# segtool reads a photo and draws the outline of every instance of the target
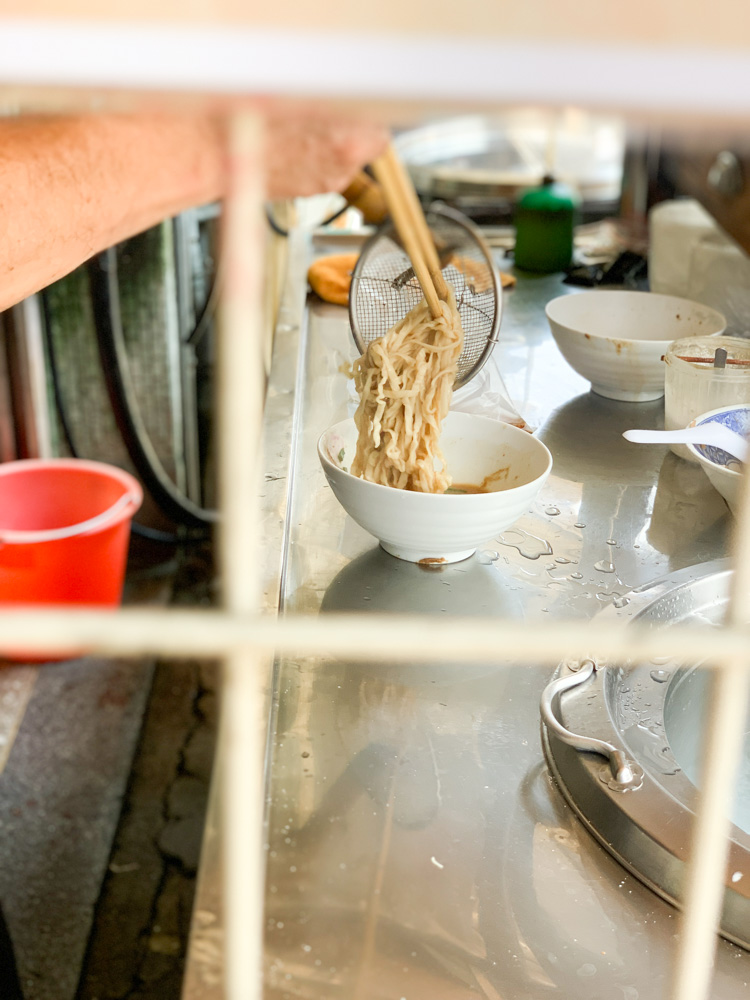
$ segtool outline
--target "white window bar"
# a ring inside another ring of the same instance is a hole
[[[262,815],[259,782],[263,744],[252,723],[262,718],[263,692],[249,674],[260,675],[260,663],[248,648],[226,658],[225,712],[230,741],[225,779],[227,832],[225,845],[227,925],[226,956],[227,1000],[255,1000],[262,995],[261,948],[263,894]],[[748,686],[746,655],[739,649],[719,663],[701,798],[694,829],[684,921],[673,985],[673,1000],[708,1000],[726,858],[729,811],[741,741]],[[240,298],[234,284],[258,258],[248,248],[249,234],[241,241],[227,240],[230,304],[237,293],[237,307],[230,310],[231,323],[222,327],[225,381],[219,386],[226,413],[242,412],[240,401],[232,397],[243,393],[241,357],[248,349],[242,335],[253,329],[257,339],[254,357],[259,370],[261,296]],[[258,523],[258,501],[242,489],[247,480],[225,465],[221,479],[226,499],[223,555],[233,558],[226,550],[234,545],[229,528],[236,520]],[[564,647],[555,639],[554,628],[540,628],[538,649],[527,628],[517,635],[517,650],[509,650],[506,635],[501,639],[507,651],[529,661],[537,652],[553,663]],[[252,465],[253,443],[238,447],[231,437],[238,429],[225,421],[222,426],[223,460]],[[226,579],[228,608],[245,612],[253,607],[251,584]],[[733,626],[742,624],[741,610],[750,594],[744,575],[736,572],[728,621]],[[367,645],[369,653],[385,644],[373,635],[373,645],[362,640],[369,624],[366,617],[349,621],[350,653]],[[258,164],[252,154],[252,129],[239,118],[232,129],[250,169]],[[592,629],[582,628],[573,646],[580,655],[591,649]],[[428,644],[420,628],[419,640],[433,657],[440,649],[440,637],[431,625]],[[737,552],[750,575],[750,527],[743,528],[741,538],[749,540]],[[330,637],[337,623],[315,622],[330,655]],[[238,575],[255,576],[252,561],[242,567],[243,546],[237,545],[234,554],[239,560]],[[246,557],[253,555],[252,529],[245,528],[241,536]],[[231,200],[227,210],[246,207],[241,182],[237,183],[238,205]],[[651,654],[656,656],[658,643],[651,636],[642,638]],[[234,585],[246,599],[233,606],[231,596]],[[279,639],[294,627],[291,621],[278,626]],[[248,425],[259,435],[258,414]],[[230,233],[239,231],[234,219],[227,224]],[[472,660],[464,635],[463,656]],[[626,642],[615,651],[619,659],[625,653]],[[246,178],[248,194],[253,190],[253,179]],[[742,512],[746,515],[750,500],[747,496]],[[669,636],[673,656],[675,634]],[[403,643],[397,649],[404,656]]]
[[[13,85],[110,88],[195,93],[306,95],[336,99],[404,103],[404,96],[434,109],[436,102],[482,106],[532,103],[589,106],[592,102],[617,112],[701,116],[713,126],[719,117],[745,117],[750,111],[750,67],[741,26],[728,40],[702,37],[680,44],[674,36],[657,45],[647,36],[650,10],[647,0],[640,0],[641,14],[631,8],[632,23],[644,26],[636,41],[602,27],[593,39],[572,39],[561,32],[530,40],[527,25],[513,33],[513,9],[484,7],[474,31],[440,34],[440,10],[428,27],[416,15],[417,5],[386,4],[379,32],[347,31],[333,5],[322,5],[316,12],[317,27],[208,24],[189,24],[167,14],[164,23],[127,23],[117,20],[4,18],[0,35],[0,80]],[[720,35],[722,23],[744,25],[746,14],[739,3],[723,0],[710,23]],[[462,16],[464,30],[471,22]]]
[[[742,749],[750,686],[749,660],[747,654],[721,658],[717,675],[713,678],[711,702],[704,748],[700,798],[694,824],[676,969],[672,994],[675,1000],[702,1000],[710,996],[711,979],[724,887],[724,877],[728,853],[731,809],[734,797],[738,767]],[[726,626],[741,626],[747,622],[750,597],[750,484],[747,474],[743,477],[741,499],[734,540],[734,571],[726,620]]]
[[[307,615],[289,616],[280,621],[265,615],[236,614],[226,611],[173,609],[151,610],[130,607],[114,611],[65,610],[0,610],[0,632],[4,646],[23,646],[38,653],[81,649],[106,654],[132,656],[153,652],[174,657],[226,655],[244,646],[266,653],[339,657],[365,662],[372,659],[372,648],[363,648],[369,643],[377,643],[378,654],[384,661],[449,662],[461,657],[472,663],[496,663],[500,647],[504,657],[518,659],[520,663],[558,663],[566,656],[596,651],[604,658],[626,662],[640,657],[669,656],[708,660],[706,667],[747,655],[750,642],[750,627],[743,625],[711,630],[697,626],[680,625],[663,632],[634,625],[617,627],[596,622],[538,622],[538,629],[517,621],[471,618],[471,630],[461,633],[462,618],[442,618],[430,622],[430,645],[426,648],[424,624],[420,619],[381,614],[364,616],[327,614],[324,622]]]
[[[470,632],[461,632],[460,622],[431,621],[428,631],[418,620],[383,621],[370,616],[275,622],[256,616],[260,561],[256,558],[259,517],[257,482],[261,413],[262,242],[260,224],[262,198],[262,126],[253,112],[241,112],[231,119],[231,194],[225,209],[224,263],[226,267],[220,338],[220,478],[223,516],[221,562],[225,611],[209,612],[123,610],[116,612],[0,612],[3,641],[39,650],[85,647],[107,653],[223,656],[225,666],[222,737],[227,768],[222,778],[226,809],[225,878],[227,1000],[255,1000],[262,995],[261,961],[263,889],[262,814],[266,711],[266,665],[271,651],[344,654],[353,660],[371,657],[374,646],[383,658],[450,661],[459,653],[465,662],[496,661],[498,645],[521,664],[541,661],[553,664],[567,654],[589,655],[593,649],[615,659],[668,654],[707,658],[717,670],[699,809],[696,820],[677,960],[671,991],[674,1000],[706,1000],[709,994],[727,846],[728,807],[732,797],[749,684],[747,609],[750,601],[750,489],[745,489],[735,552],[735,576],[726,626],[720,632],[684,627],[660,634],[631,627],[618,631],[592,623],[517,625],[472,619]]]
[[[261,117],[250,110],[233,115],[229,122],[227,158],[228,190],[222,224],[222,259],[224,263],[220,302],[218,350],[219,414],[219,487],[222,511],[220,556],[223,606],[235,613],[250,614],[259,605],[260,577],[258,550],[260,511],[258,492],[264,373],[263,358],[263,209],[265,189],[264,127]],[[223,660],[221,758],[224,762],[223,795],[226,865],[223,873],[225,925],[225,980],[227,996],[259,1000],[262,994],[262,948],[264,859],[263,842],[264,764],[265,737],[264,660],[262,653],[247,644],[229,652]]]

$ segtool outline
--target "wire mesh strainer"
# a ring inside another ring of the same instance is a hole
[[[443,204],[435,203],[425,213],[440,258],[443,276],[454,292],[464,332],[464,344],[459,360],[455,389],[472,379],[487,361],[497,341],[502,309],[502,296],[500,279],[489,248],[475,226],[460,213]],[[422,299],[423,295],[407,254],[402,247],[392,224],[388,224],[377,231],[364,245],[353,272],[349,300],[350,325],[357,348],[362,354],[371,342],[384,334]]]

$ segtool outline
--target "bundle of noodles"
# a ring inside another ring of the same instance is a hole
[[[448,411],[463,343],[463,333],[458,312],[451,295],[451,302],[440,302],[441,316],[433,318],[424,299],[382,337],[374,341],[354,365],[355,386],[361,399],[354,418],[358,431],[357,451],[351,468],[352,474],[378,484],[415,491],[442,493],[452,484],[439,445],[441,425]]]

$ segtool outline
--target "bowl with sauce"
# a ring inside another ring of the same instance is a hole
[[[451,411],[443,423],[440,443],[453,483],[445,493],[437,494],[401,490],[367,481],[350,474],[349,467],[356,450],[357,432],[353,419],[341,421],[323,433],[318,442],[319,459],[331,489],[348,514],[362,527],[373,535],[388,553],[404,560],[429,565],[456,562],[471,556],[475,549],[515,523],[541,490],[552,468],[552,456],[544,444],[525,430],[485,416]]]
[[[558,348],[569,365],[591,383],[592,390],[602,396],[620,401],[638,402],[654,400],[663,396],[665,391],[665,356],[671,343],[678,338],[708,337],[722,333],[726,326],[725,316],[708,306],[682,298],[643,291],[612,289],[599,289],[591,291],[567,293],[550,301],[545,310],[549,325]]]

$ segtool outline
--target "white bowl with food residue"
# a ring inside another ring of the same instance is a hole
[[[710,307],[683,298],[641,291],[612,289],[600,289],[586,292],[572,292],[549,301],[545,310],[551,331],[558,347],[568,364],[589,381],[594,392],[612,399],[637,402],[657,399],[664,395],[665,375],[664,357],[672,341],[686,337],[720,334],[726,327],[725,316]]]
[[[348,470],[356,450],[357,432],[352,418],[336,424],[323,433],[318,442],[318,452],[325,475],[337,499],[352,518],[375,537],[387,552],[404,560],[429,565],[456,562],[471,556],[476,548],[512,525],[525,511],[542,488],[552,468],[552,456],[544,444],[528,432],[489,417],[459,412],[450,412],[443,423],[440,443],[453,483],[450,493],[432,494],[402,490],[376,484],[354,476]]]

